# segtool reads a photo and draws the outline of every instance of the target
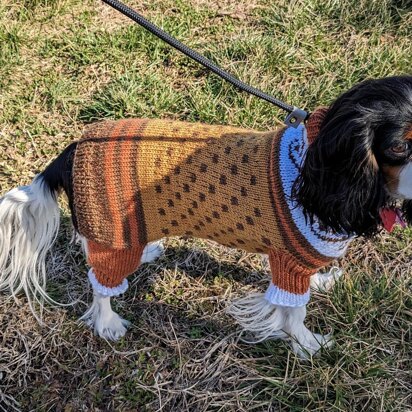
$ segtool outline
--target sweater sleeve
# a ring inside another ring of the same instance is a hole
[[[271,250],[269,253],[269,261],[272,274],[272,280],[270,285],[266,292],[265,297],[272,304],[281,306],[294,307],[304,306],[308,303],[310,295],[310,278],[316,271],[316,269],[310,269],[298,262],[296,258],[286,250]]]
[[[125,292],[128,286],[126,277],[131,274],[138,268],[144,248],[144,246],[139,246],[122,249],[114,249],[100,244],[93,241],[88,241],[88,262],[91,267],[89,274],[89,279],[95,291],[107,296],[116,296]]]

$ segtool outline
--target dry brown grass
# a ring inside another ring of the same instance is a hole
[[[47,310],[43,317],[47,326],[40,327],[33,321],[24,298],[17,303],[4,300],[0,316],[2,335],[1,363],[3,376],[2,384],[3,402],[12,405],[15,399],[26,410],[143,410],[186,411],[313,410],[408,410],[411,405],[411,284],[408,274],[411,242],[406,242],[401,232],[392,237],[386,236],[377,244],[359,242],[354,246],[343,264],[346,274],[331,296],[316,293],[310,305],[308,322],[314,329],[326,332],[333,328],[337,342],[334,348],[308,363],[297,359],[282,342],[268,342],[254,346],[243,343],[235,325],[224,313],[225,306],[237,295],[264,289],[267,283],[267,266],[258,256],[245,254],[210,243],[172,239],[167,242],[166,254],[157,262],[145,265],[131,279],[131,286],[127,294],[116,302],[116,309],[133,323],[127,336],[119,342],[111,343],[95,337],[84,325],[79,325],[76,320],[91,299],[84,273],[84,264],[77,245],[68,250],[64,243],[56,246],[50,266],[50,273],[54,273],[49,290],[62,301],[79,301],[72,307]]]

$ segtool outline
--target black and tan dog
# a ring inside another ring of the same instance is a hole
[[[318,283],[325,283],[329,279],[316,274],[317,269],[343,254],[350,240],[356,236],[373,236],[384,226],[403,221],[402,214],[394,205],[403,201],[403,216],[410,221],[412,214],[412,76],[399,76],[363,82],[342,95],[329,107],[313,132],[315,116],[304,126],[263,133],[221,126],[192,125],[185,123],[138,119],[103,123],[91,128],[82,140],[71,145],[28,186],[17,188],[5,194],[0,203],[0,288],[16,293],[23,289],[29,296],[38,293],[45,298],[45,260],[56,236],[59,224],[58,193],[62,188],[69,198],[75,229],[82,238],[91,268],[89,277],[95,292],[94,303],[84,317],[104,338],[116,339],[126,333],[126,323],[111,309],[110,298],[124,292],[127,287],[126,276],[134,271],[141,261],[153,260],[162,250],[157,242],[144,252],[145,245],[165,236],[186,235],[212,239],[229,246],[269,255],[272,273],[271,282],[266,294],[255,294],[234,303],[230,311],[245,329],[255,332],[258,340],[270,337],[293,337],[295,351],[314,353],[328,340],[312,333],[304,325],[311,276],[315,275]]]

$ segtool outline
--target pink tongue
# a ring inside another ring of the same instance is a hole
[[[392,232],[393,228],[394,228],[395,224],[399,224],[404,228],[406,225],[403,219],[402,218],[400,210],[396,208],[382,208],[380,211],[380,215],[382,223],[384,227],[388,232]]]

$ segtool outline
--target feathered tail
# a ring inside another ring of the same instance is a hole
[[[31,185],[19,187],[8,192],[0,200],[0,291],[9,290],[13,296],[23,290],[28,298],[33,311],[31,299],[33,296],[37,300],[41,298],[49,299],[45,290],[46,278],[46,270],[45,266],[46,256],[53,244],[57,235],[59,226],[59,210],[57,202],[57,194],[45,180],[44,175],[39,175],[34,180]]]

